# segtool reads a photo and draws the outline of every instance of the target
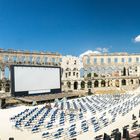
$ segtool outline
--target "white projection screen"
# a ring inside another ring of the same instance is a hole
[[[11,78],[13,82],[12,84],[13,88],[12,87],[13,94],[17,96],[24,95],[38,94],[43,93],[54,93],[61,92],[61,71],[60,67],[52,67],[34,66],[27,66],[13,65],[11,71],[13,72],[11,73],[12,77]]]

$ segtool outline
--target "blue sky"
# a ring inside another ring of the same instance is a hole
[[[140,34],[140,0],[0,0],[0,48],[9,49],[7,48],[26,50],[44,50],[54,52],[58,52],[64,55],[69,54],[78,56],[79,55],[87,50],[100,50],[96,48],[106,48],[110,52],[119,52],[140,53],[140,42],[134,42],[134,38]]]

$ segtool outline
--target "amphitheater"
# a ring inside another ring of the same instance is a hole
[[[13,107],[9,106],[5,109],[0,109],[0,139],[5,140],[10,137],[16,140],[51,140],[55,139],[62,140],[83,140],[87,139],[92,140],[111,139],[122,140],[128,138],[134,140],[138,139],[140,132],[140,64],[140,55],[138,54],[117,53],[111,54],[90,54],[83,56],[82,61],[82,67],[81,67],[79,58],[71,56],[63,56],[59,53],[43,52],[15,51],[10,49],[6,50],[0,49],[0,66],[1,70],[0,91],[0,98],[15,98],[11,96],[11,86],[10,71],[11,65],[26,65],[49,66],[60,66],[62,70],[62,92],[60,96],[56,95],[45,95],[55,100],[52,102],[46,103],[39,105],[29,106],[24,104],[17,105]],[[25,97],[23,98],[28,100],[32,97],[31,101],[38,99],[42,100],[45,96]],[[80,75],[81,71],[83,72],[83,76]],[[71,99],[67,97],[76,97]],[[124,129],[128,134],[124,133]],[[121,132],[121,138],[119,139],[120,135]]]
[[[79,58],[74,56],[62,56],[61,54],[57,53],[48,52],[40,51],[41,52],[35,51],[21,50],[17,50],[7,49],[9,50],[0,49],[0,93],[7,93],[7,94],[11,92],[11,82],[10,78],[11,74],[10,66],[13,65],[22,65],[45,66],[60,66],[62,69],[62,91],[82,91],[86,92],[89,89],[93,90],[93,92],[97,90],[104,89],[114,89],[118,91],[118,89],[127,90],[128,90],[128,88],[132,89],[138,87],[140,83],[140,54],[117,53],[107,54],[94,54],[84,55],[81,62]],[[80,74],[81,72],[84,73],[82,76]],[[92,75],[88,76],[89,72]]]

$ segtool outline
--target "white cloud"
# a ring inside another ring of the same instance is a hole
[[[102,51],[102,49],[103,48],[99,47],[95,49],[98,51]]]
[[[97,54],[101,54],[101,52],[96,50],[97,51],[88,50],[86,51],[78,56],[80,57],[78,58],[81,58],[85,55],[87,55],[91,53]]]
[[[140,35],[139,35],[137,36],[136,36],[134,40],[136,43],[139,42],[140,42]]]
[[[109,48],[103,48],[99,47],[94,50],[96,51],[88,50],[84,52],[85,53],[80,54],[79,58],[81,59],[84,55],[87,55],[91,53],[96,54],[100,54],[109,52],[108,49]]]
[[[107,53],[108,52],[108,48],[103,48],[99,47],[95,49],[98,51],[99,51],[103,53]]]
[[[103,47],[102,52],[106,53],[109,52],[108,48],[104,48]]]

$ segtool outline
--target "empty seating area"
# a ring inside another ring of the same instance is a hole
[[[116,99],[114,95],[111,94],[97,95],[88,96],[75,99],[65,100],[58,100],[55,102],[51,104],[51,108],[47,108],[46,105],[32,107],[26,109],[22,111],[10,118],[10,120],[14,127],[18,129],[23,131],[27,130],[33,134],[39,133],[41,138],[44,139],[50,140],[57,139],[70,139],[75,138],[80,135],[83,134],[88,134],[88,132],[95,134],[95,138],[96,137],[96,133],[116,122],[118,118],[123,117],[140,105],[140,94],[138,93],[136,94],[121,94],[120,93],[119,98]]]

